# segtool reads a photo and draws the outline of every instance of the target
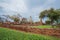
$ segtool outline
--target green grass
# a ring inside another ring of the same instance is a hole
[[[60,40],[59,38],[48,36],[41,35],[29,33],[27,33],[19,31],[9,29],[5,28],[0,28],[0,40]]]
[[[52,26],[50,25],[42,25],[38,26],[32,26],[32,28],[52,28]],[[55,26],[55,28],[56,28],[56,27]]]

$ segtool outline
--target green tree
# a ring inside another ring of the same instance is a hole
[[[39,16],[41,24],[42,22],[43,24],[42,20],[45,16],[46,18],[47,10],[45,10],[41,12]]]
[[[45,23],[49,25],[50,25],[51,20],[50,22],[50,20],[46,20]]]
[[[16,15],[12,15],[14,16],[9,16],[10,19],[14,20],[14,22],[19,22],[20,20],[20,18]]]
[[[39,18],[44,19],[42,18],[48,17],[51,21],[51,25],[55,20],[58,24],[58,20],[60,17],[60,10],[59,12],[56,8],[56,10],[52,8],[51,9],[42,11],[39,16]]]

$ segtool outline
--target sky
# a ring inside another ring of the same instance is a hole
[[[19,14],[24,17],[29,18],[31,16],[33,17],[31,18],[35,21],[39,21],[39,16],[40,12],[46,9],[53,8],[57,9],[60,8],[60,0],[0,0],[0,15],[14,15]],[[44,20],[43,19],[43,21],[44,21]]]

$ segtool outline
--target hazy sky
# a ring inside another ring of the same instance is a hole
[[[38,21],[40,19],[38,17],[40,12],[43,10],[51,8],[51,7],[56,8],[60,8],[60,0],[0,0],[0,15],[4,14],[9,15],[14,15],[19,13],[20,14],[24,17],[29,18],[29,16],[33,16],[32,17],[34,21]]]

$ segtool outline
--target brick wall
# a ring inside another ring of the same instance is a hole
[[[21,25],[19,26],[10,25],[6,24],[3,24],[2,27],[13,29],[22,31],[27,32],[36,33],[37,34],[41,34],[53,36],[60,37],[60,29],[52,29],[54,28],[48,29],[43,29],[35,28],[31,28],[31,27],[26,25],[26,26]]]

